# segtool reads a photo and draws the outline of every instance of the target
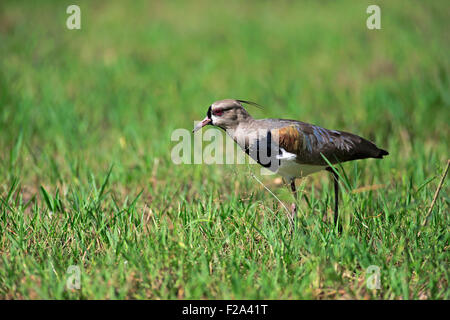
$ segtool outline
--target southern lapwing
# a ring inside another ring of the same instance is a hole
[[[382,158],[389,152],[379,148],[373,143],[357,135],[341,131],[324,129],[318,126],[294,120],[276,119],[254,119],[242,105],[246,104],[260,106],[253,102],[241,100],[225,99],[213,103],[208,109],[206,118],[196,125],[193,133],[206,125],[212,125],[224,129],[231,138],[252,158],[257,162],[272,171],[282,176],[290,186],[296,198],[296,190],[295,179],[304,177],[312,173],[322,170],[326,170],[332,173],[334,177],[335,200],[334,219],[336,225],[338,221],[338,210],[339,188],[338,175],[329,165],[353,160],[369,158]],[[298,210],[294,202],[291,207],[291,224]]]

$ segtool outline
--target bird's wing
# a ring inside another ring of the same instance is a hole
[[[327,163],[323,158],[324,155],[331,163],[343,162],[351,160],[368,158],[372,157],[379,158],[388,153],[378,148],[371,142],[356,135],[345,132],[325,129],[317,126],[301,122],[295,122],[283,127],[271,130],[272,141],[278,143],[279,147],[290,153],[297,155],[296,161],[304,164],[327,165]]]

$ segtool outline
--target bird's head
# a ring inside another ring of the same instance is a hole
[[[214,102],[208,109],[206,117],[201,122],[197,124],[193,130],[195,132],[206,125],[211,125],[219,127],[225,130],[234,129],[242,122],[251,120],[252,118],[242,105],[244,103],[252,104],[258,106],[256,103],[254,103],[242,100],[227,99]]]

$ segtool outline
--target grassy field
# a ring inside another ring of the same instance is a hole
[[[147,2],[77,1],[81,9],[81,30],[66,29],[66,9],[70,1],[1,1],[0,12],[0,298],[15,299],[449,299],[449,190],[447,178],[426,224],[422,226],[449,157],[450,127],[449,1],[375,1],[381,6],[381,30],[366,29],[366,8],[373,1],[288,1]],[[296,119],[330,128],[353,132],[372,140],[391,154],[383,160],[366,160],[342,165],[347,177],[341,199],[342,233],[336,231],[332,224],[333,187],[328,173],[319,173],[298,182],[301,194],[295,233],[290,237],[286,214],[280,203],[251,174],[255,174],[278,198],[287,203],[293,198],[276,177],[260,175],[257,165],[176,165],[171,161],[172,131],[178,128],[192,129],[195,120],[202,120],[210,103],[223,98],[251,99],[265,106],[264,110],[248,109],[256,118],[275,117]],[[81,289],[66,289],[69,266],[80,267]],[[380,290],[367,289],[368,266],[380,267]]]

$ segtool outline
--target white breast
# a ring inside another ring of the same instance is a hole
[[[284,149],[281,149],[282,153],[281,155],[277,157],[280,161],[280,165],[276,173],[282,175],[288,182],[293,178],[301,178],[313,173],[317,172],[326,168],[326,166],[310,165],[305,164],[301,164],[295,161],[296,159],[296,155],[285,151]]]
[[[326,168],[326,166],[308,165],[304,164],[300,164],[292,160],[281,160],[280,166],[276,172],[282,176],[289,182],[292,178],[301,178],[313,173],[317,172]]]

